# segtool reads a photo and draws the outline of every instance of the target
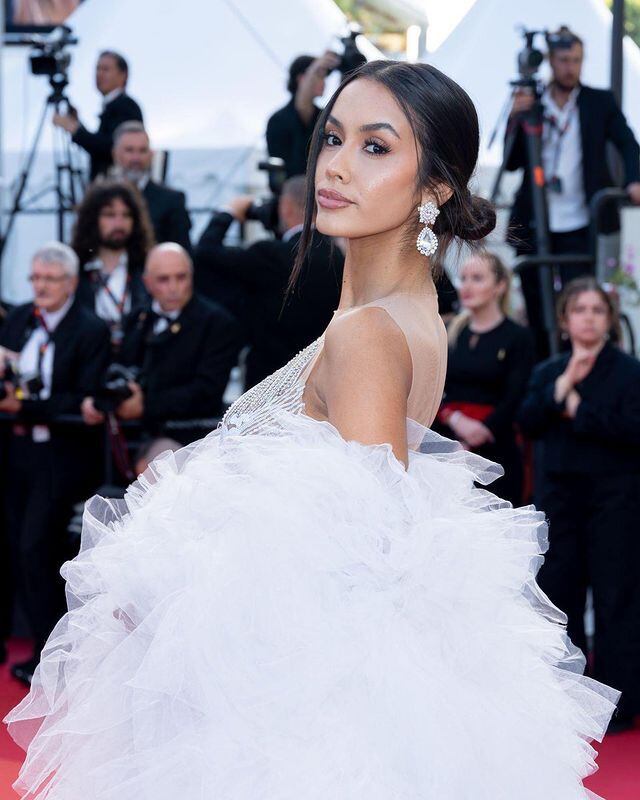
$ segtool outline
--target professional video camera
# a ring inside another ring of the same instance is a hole
[[[336,69],[340,71],[343,76],[353,71],[365,63],[367,59],[360,51],[357,45],[356,41],[361,32],[358,27],[353,26],[348,35],[344,37],[340,37],[340,41],[343,43],[344,49]]]
[[[59,26],[53,30],[50,35],[32,37],[29,41],[33,48],[33,52],[30,56],[30,62],[32,74],[37,75],[47,75],[51,78],[61,76],[66,79],[71,60],[71,54],[64,49],[68,46],[77,44],[78,39],[72,35],[72,29],[66,26]]]
[[[577,40],[574,34],[568,28],[561,28],[556,32],[551,32],[545,29],[541,30],[528,30],[522,26],[521,33],[525,41],[524,46],[517,56],[517,62],[519,78],[510,82],[512,86],[528,86],[533,88],[537,87],[536,73],[543,62],[545,56],[544,52],[534,46],[536,36],[540,35],[544,36],[548,51],[559,49],[570,49]]]
[[[129,367],[116,363],[112,363],[107,369],[102,387],[98,395],[95,400],[95,406],[98,410],[109,413],[114,411],[121,403],[130,398],[133,394],[129,386],[129,382],[134,382],[138,380],[140,372],[138,368],[134,367]]]
[[[277,234],[279,230],[278,201],[281,190],[286,178],[285,162],[280,158],[272,157],[258,163],[258,169],[268,173],[269,185],[273,193],[269,196],[256,198],[248,210],[246,216],[248,220],[258,221],[268,230]]]

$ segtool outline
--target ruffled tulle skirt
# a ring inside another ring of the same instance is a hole
[[[546,546],[545,518],[531,507],[515,509],[474,485],[474,479],[487,480],[495,467],[431,434],[405,471],[388,447],[346,443],[331,425],[288,414],[278,435],[241,436],[218,430],[188,449],[161,457],[129,490],[122,504],[94,498],[86,509],[81,553],[63,567],[70,609],[51,635],[28,697],[8,716],[11,734],[28,752],[16,788],[25,797],[40,800],[454,800],[572,800],[589,796],[581,780],[595,769],[591,739],[601,739],[618,694],[582,676],[583,658],[567,639],[562,617],[533,581]]]

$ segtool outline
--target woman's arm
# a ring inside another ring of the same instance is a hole
[[[406,429],[407,400],[412,380],[412,360],[404,334],[388,313],[380,307],[367,307],[349,312],[334,321],[325,335],[322,370],[319,374],[319,390],[326,403],[329,420],[346,440],[354,440],[364,444],[390,444],[396,457],[407,466],[408,452]]]

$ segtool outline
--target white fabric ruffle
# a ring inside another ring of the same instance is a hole
[[[29,695],[8,717],[11,734],[28,752],[15,789],[29,800],[460,800],[574,800],[590,797],[581,780],[595,769],[592,739],[601,740],[619,694],[581,675],[585,661],[566,636],[563,615],[549,603],[534,581],[547,542],[544,516],[531,507],[515,509],[472,483],[495,476],[497,468],[431,433],[405,472],[388,447],[345,442],[331,425],[288,414],[278,436],[239,436],[219,431],[179,453],[162,455],[119,503],[94,498],[86,508],[81,554],[63,567],[70,609],[49,639]]]

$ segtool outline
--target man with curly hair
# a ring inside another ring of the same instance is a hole
[[[122,318],[135,306],[146,301],[147,296],[142,279],[142,272],[147,254],[154,243],[153,230],[146,208],[137,190],[129,182],[101,181],[91,186],[78,209],[72,244],[80,260],[81,269],[78,293],[80,300],[109,324],[112,334],[112,343],[116,351],[121,340]]]

